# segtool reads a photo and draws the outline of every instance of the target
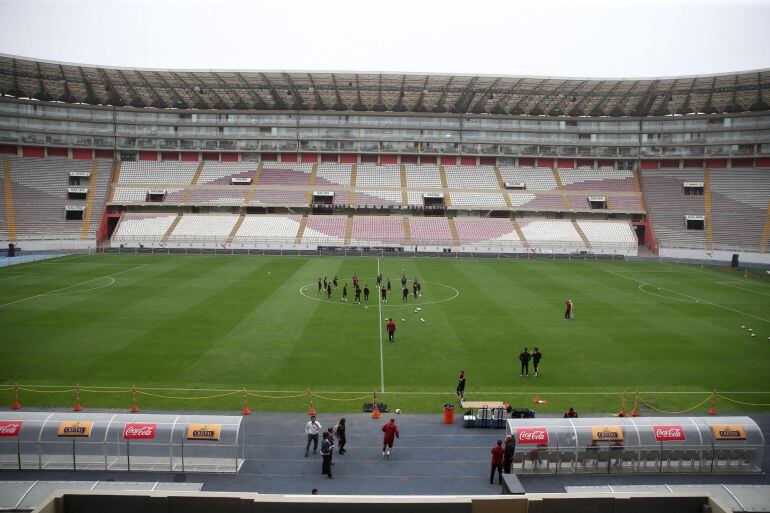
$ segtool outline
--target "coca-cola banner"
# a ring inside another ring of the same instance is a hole
[[[516,428],[516,434],[517,442],[520,444],[532,444],[547,445],[549,441],[548,432],[546,428]]]
[[[743,426],[739,425],[729,425],[715,424],[711,426],[716,440],[744,440],[746,436]]]
[[[23,421],[0,421],[0,437],[18,437],[20,433],[21,428],[23,424]]]
[[[156,423],[129,423],[124,426],[123,439],[155,439]]]
[[[680,425],[663,425],[657,426],[657,425],[653,427],[655,439],[660,442],[671,441],[685,441],[685,436],[684,431]]]

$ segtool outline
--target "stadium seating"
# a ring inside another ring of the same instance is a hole
[[[301,216],[246,215],[233,239],[234,244],[294,244],[301,220]]]
[[[451,205],[458,208],[463,207],[472,207],[494,209],[506,209],[507,206],[501,193],[493,193],[457,192],[451,192],[449,195],[451,199]]]
[[[318,164],[315,184],[315,189],[320,189],[329,186],[349,186],[351,179],[351,165],[332,163],[323,163]]]
[[[194,177],[198,166],[198,162],[180,162],[172,161],[150,162],[138,161],[140,162],[124,162],[121,164],[120,179],[120,183],[185,185],[189,185]]]
[[[176,218],[176,214],[149,214],[125,213],[122,217],[111,239],[113,244],[136,243],[143,243],[160,242],[164,235],[171,226]]]
[[[715,244],[729,248],[757,250],[763,229],[765,217],[770,199],[770,169],[731,169],[729,170],[710,170],[712,200],[713,240]]]
[[[246,190],[235,188],[230,188],[226,189],[193,189],[186,203],[195,204],[224,205],[240,205],[244,203],[247,194]]]
[[[573,225],[571,221],[565,220],[522,220],[518,221],[524,235],[530,246],[534,248],[538,248],[542,250],[568,251],[585,250],[585,246],[581,237]]]
[[[408,221],[412,245],[417,245],[444,246],[451,245],[453,239],[447,219],[443,218],[421,218],[409,217]]]
[[[567,208],[560,194],[536,194],[524,192],[507,192],[512,207],[524,210],[527,209],[536,210],[554,210],[561,211]]]
[[[618,221],[578,220],[577,223],[592,246],[608,247],[617,248],[627,251],[635,252],[638,246],[638,242],[632,226],[628,221]]]
[[[683,182],[692,181],[703,182],[704,178],[703,170],[677,170],[642,170],[641,175],[646,206],[651,219],[655,235],[660,245],[665,247],[705,249],[705,231],[686,230],[685,215],[705,215],[704,196],[685,196],[683,190]]]
[[[599,169],[582,168],[574,169],[557,169],[558,173],[563,186],[565,190],[602,191],[637,191],[636,181],[634,180],[632,171],[624,170],[617,170],[612,168],[604,167]]]
[[[510,219],[480,218],[465,218],[455,217],[454,221],[461,244],[472,244],[476,243],[495,244],[510,244],[516,246],[521,246],[521,241]]]
[[[353,218],[352,230],[351,245],[365,245],[380,244],[392,246],[401,245],[404,239],[403,224],[403,218],[394,216],[358,216]]]
[[[312,166],[307,164],[270,164],[264,163],[263,168],[258,180],[258,185],[279,185],[302,186],[309,186],[311,178],[311,174]]]
[[[365,190],[356,190],[355,195],[355,201],[357,205],[364,206],[381,206],[402,205],[402,195],[401,191],[387,191]]]
[[[307,205],[307,192],[300,190],[289,191],[281,190],[257,190],[249,203],[251,205],[272,205],[295,206],[302,206]]]
[[[302,243],[319,243],[334,246],[344,244],[345,232],[345,228],[348,221],[347,216],[335,216],[327,215],[319,216],[309,215],[302,239]]]
[[[116,187],[112,198],[112,202],[118,204],[141,203],[146,202],[147,188],[138,188]]]
[[[253,178],[259,163],[255,162],[206,162],[196,184],[201,185],[207,184],[216,185],[231,185],[231,178]]]
[[[373,188],[386,187],[401,187],[400,167],[396,165],[359,164],[357,167],[356,187],[369,187]]]
[[[616,210],[630,212],[644,212],[640,196],[607,196],[607,206],[608,210]]]
[[[444,167],[447,184],[450,189],[499,189],[500,185],[498,181],[493,167],[489,166],[458,166],[448,165]]]
[[[191,242],[208,243],[224,243],[235,225],[239,216],[235,215],[224,215],[214,214],[208,215],[186,214],[181,219],[171,233],[168,239],[169,242],[178,242],[187,243]]]
[[[439,168],[434,165],[425,165],[405,164],[406,180],[406,184],[408,188],[441,188],[442,186]]]
[[[540,168],[536,169],[523,167],[519,168],[507,166],[500,166],[499,170],[504,182],[511,183],[524,183],[528,190],[552,190],[557,189],[557,184],[550,169],[546,169]]]

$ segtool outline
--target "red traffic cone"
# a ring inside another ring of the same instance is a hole
[[[635,395],[634,404],[634,405],[631,412],[631,416],[633,417],[637,417],[638,415],[638,395],[639,397],[638,390]]]
[[[539,403],[538,398],[538,397],[536,394],[534,397],[534,404],[538,404]]]
[[[12,410],[17,410],[21,408],[21,405],[18,399],[18,384],[14,383],[14,401],[12,405]]]
[[[137,404],[136,393],[136,389],[135,385],[132,385],[132,405],[130,409],[131,414],[132,413],[138,413],[139,409]]]
[[[83,410],[83,408],[80,401],[80,389],[79,385],[80,384],[76,385],[76,403],[74,407],[74,412],[79,412]]]
[[[710,407],[707,413],[710,415],[715,415],[717,414],[715,409],[716,393],[716,389],[713,389],[712,394]]]
[[[373,408],[372,419],[379,419],[381,416],[378,406],[377,398],[377,394],[376,389],[373,393]]]
[[[248,403],[247,394],[245,388],[241,391],[243,392],[243,396],[244,406],[242,412],[243,415],[250,415],[250,411],[248,407]]]

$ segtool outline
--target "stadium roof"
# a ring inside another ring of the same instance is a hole
[[[770,109],[770,69],[714,75],[687,76],[672,78],[605,79],[441,74],[214,70],[173,70],[106,67],[36,60],[0,55],[0,94],[23,98],[84,104],[187,109],[412,112],[571,116],[641,116],[677,114],[765,111]]]

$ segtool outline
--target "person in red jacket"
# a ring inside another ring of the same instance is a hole
[[[394,338],[396,329],[396,325],[392,318],[390,318],[387,322],[386,328],[387,326],[388,337],[390,342],[394,342]]]
[[[496,470],[498,475],[499,484],[502,484],[503,454],[504,456],[505,451],[502,440],[498,440],[496,445],[491,449],[492,457],[492,463],[490,477],[490,484],[493,484],[493,480]]]
[[[382,427],[382,431],[386,434],[384,436],[382,457],[385,458],[385,457],[390,458],[390,452],[393,446],[394,439],[400,437],[399,430],[395,423],[395,421],[392,417],[389,422]]]

